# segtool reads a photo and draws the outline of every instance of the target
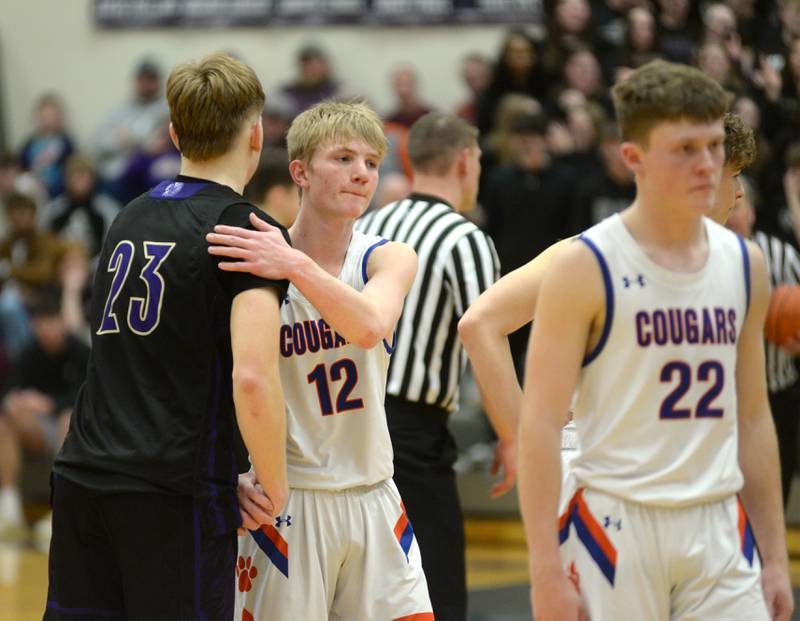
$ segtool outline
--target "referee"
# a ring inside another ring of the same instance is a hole
[[[357,230],[412,245],[418,256],[419,269],[397,327],[397,337],[387,382],[386,412],[394,451],[395,480],[417,536],[436,621],[464,621],[466,617],[466,592],[463,519],[452,466],[458,453],[448,427],[449,415],[458,408],[459,384],[466,360],[457,332],[457,324],[467,307],[499,277],[499,262],[491,239],[461,214],[475,207],[480,171],[480,152],[477,130],[458,117],[436,112],[420,117],[408,134],[408,151],[414,175],[411,195],[407,198],[365,215],[357,224]]]

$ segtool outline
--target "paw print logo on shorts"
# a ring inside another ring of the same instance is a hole
[[[252,586],[252,582],[258,574],[258,571],[256,567],[252,565],[252,557],[249,556],[246,558],[239,556],[236,568],[236,573],[238,580],[238,588],[240,592],[247,592],[251,590]]]

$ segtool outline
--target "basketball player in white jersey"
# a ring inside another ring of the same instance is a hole
[[[703,216],[711,212],[722,170],[726,95],[716,83],[693,68],[657,61],[636,70],[612,92],[623,141],[622,155],[636,177],[637,197],[631,207],[595,226],[558,252],[544,277],[528,357],[519,438],[520,501],[529,545],[533,604],[537,620],[548,621],[627,619],[668,620],[789,619],[793,606],[789,580],[775,436],[766,393],[762,331],[769,287],[763,257],[756,248]],[[561,490],[559,449],[561,426],[577,385],[574,415],[580,448],[570,464],[570,483]],[[739,492],[752,522],[752,532],[737,497]],[[753,547],[757,539],[764,570]]]
[[[517,379],[507,336],[533,319],[541,284],[547,269],[559,250],[577,238],[573,237],[555,243],[528,263],[505,276],[483,293],[468,309],[459,322],[459,334],[466,350],[488,415],[502,428],[516,429],[522,398],[522,389]],[[719,224],[724,224],[743,191],[739,178],[742,171],[751,164],[756,155],[754,133],[735,114],[727,113],[724,119],[725,143],[725,161],[721,175],[714,207],[708,216]],[[573,422],[569,422],[562,432],[561,454],[563,473],[566,477],[567,466],[577,450],[577,439]],[[503,474],[503,481],[496,485],[504,491],[514,486],[516,470],[507,470]],[[498,447],[498,450],[514,450],[515,447]]]
[[[392,450],[383,407],[389,356],[393,347],[393,330],[416,272],[416,256],[410,247],[353,231],[353,223],[366,210],[378,182],[378,168],[386,148],[381,120],[366,104],[324,102],[297,116],[287,137],[292,177],[301,190],[301,208],[290,233],[295,248],[289,247],[275,229],[266,225],[258,232],[220,227],[209,238],[212,253],[241,260],[224,264],[226,269],[259,273],[281,273],[293,283],[281,308],[280,369],[287,410],[287,471],[290,491],[286,507],[278,517],[258,526],[267,517],[259,510],[270,508],[249,475],[241,478],[240,492],[248,534],[240,538],[236,618],[267,620],[433,619],[418,547],[393,480]]]

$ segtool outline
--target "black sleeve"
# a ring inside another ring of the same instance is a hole
[[[249,273],[227,272],[220,270],[223,286],[230,292],[231,298],[244,291],[255,288],[266,287],[275,287],[281,300],[286,296],[289,284],[288,280],[275,280],[265,279]],[[278,227],[289,245],[291,241],[288,232],[282,225],[256,207],[248,203],[237,203],[229,206],[221,213],[217,224],[240,227],[252,230],[254,229],[249,219],[249,214],[254,213],[262,219],[273,226]]]

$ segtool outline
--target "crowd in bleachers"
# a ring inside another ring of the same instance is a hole
[[[618,154],[619,139],[610,106],[609,87],[640,65],[657,58],[697,65],[734,94],[733,109],[756,131],[759,153],[750,171],[758,228],[797,245],[789,205],[800,205],[800,0],[733,0],[703,3],[685,0],[545,0],[546,21],[540,28],[514,27],[507,31],[499,50],[475,50],[464,56],[461,66],[441,69],[459,71],[469,96],[452,111],[479,127],[483,152],[479,220],[495,240],[504,273],[522,265],[559,238],[572,235],[628,205],[635,195],[633,180]],[[114,216],[127,201],[178,172],[181,160],[167,133],[168,113],[163,95],[165,68],[145,59],[134,68],[130,93],[120,93],[121,103],[100,120],[90,139],[81,144],[72,136],[57,93],[43,93],[34,106],[35,128],[24,141],[0,157],[0,385],[4,394],[0,416],[0,455],[18,455],[20,445],[30,450],[53,450],[62,434],[58,425],[46,443],[27,435],[25,417],[48,416],[58,421],[69,412],[62,396],[73,393],[81,379],[71,371],[87,347],[86,301],[97,252]],[[353,93],[334,74],[327,50],[318,42],[297,50],[297,78],[269,93],[264,115],[265,156],[273,165],[292,117],[321,99],[362,96],[370,101],[370,93]],[[409,189],[410,169],[403,145],[409,127],[437,104],[424,98],[414,66],[399,63],[387,78],[394,104],[383,111],[390,146],[375,207],[403,196]],[[0,524],[20,517],[17,487],[19,460],[0,459]],[[42,316],[58,324],[57,329],[42,328]],[[50,360],[50,364],[30,365],[30,360]]]

